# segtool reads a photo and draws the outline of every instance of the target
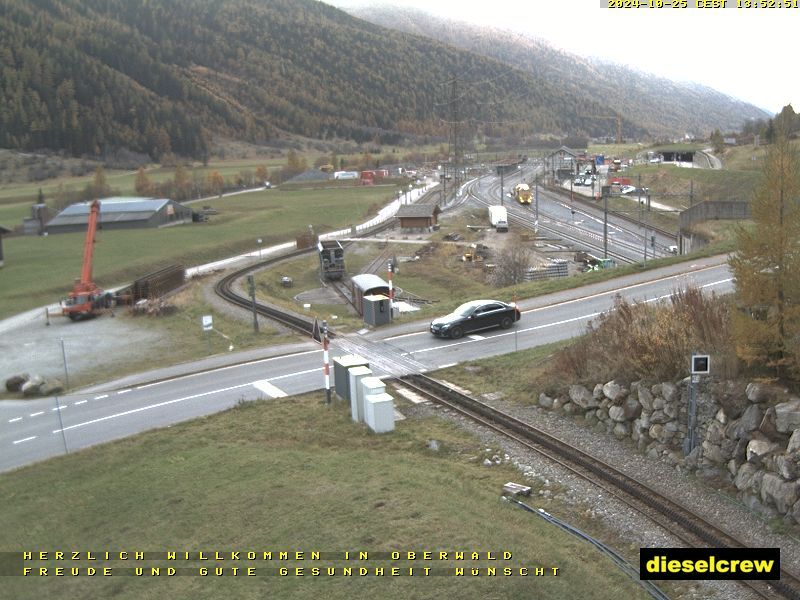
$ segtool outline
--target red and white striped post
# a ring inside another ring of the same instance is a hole
[[[388,260],[388,277],[389,299],[389,303],[390,315],[392,314],[393,306],[393,265],[392,260]]]
[[[330,374],[329,356],[328,343],[328,332],[326,320],[322,320],[322,336],[323,352],[324,372],[326,395],[326,404],[331,404]]]

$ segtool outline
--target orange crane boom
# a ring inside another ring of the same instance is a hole
[[[73,320],[94,317],[98,309],[106,307],[106,298],[104,292],[92,280],[93,253],[96,231],[99,218],[100,202],[96,200],[91,204],[87,227],[87,231],[84,245],[82,266],[80,279],[76,281],[63,307],[63,314]]]
[[[99,216],[100,204],[96,199],[91,205],[86,236],[84,244],[83,258],[80,282],[84,287],[88,284],[94,285],[92,279],[93,250],[95,239],[97,224]]]

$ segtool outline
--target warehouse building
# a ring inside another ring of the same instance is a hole
[[[114,197],[100,200],[99,227],[106,230],[116,229],[155,228],[192,222],[192,209],[171,200],[133,197]],[[86,231],[91,204],[86,202],[71,204],[46,224],[48,234]]]

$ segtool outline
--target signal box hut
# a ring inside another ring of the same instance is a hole
[[[389,293],[389,288],[388,283],[376,275],[372,274],[362,274],[351,277],[351,290],[354,304],[359,315],[363,317],[364,313],[364,296],[383,295],[388,297]]]
[[[438,224],[438,216],[441,210],[436,204],[409,204],[400,206],[398,210],[397,215],[401,230],[409,231],[418,230],[430,231],[434,226]]]
[[[106,230],[119,229],[154,228],[192,222],[192,209],[172,200],[132,197],[115,197],[100,200],[99,228]],[[87,201],[70,205],[47,223],[48,234],[86,231],[91,205]]]

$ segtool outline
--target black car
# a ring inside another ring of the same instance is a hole
[[[495,327],[508,328],[516,321],[520,320],[521,314],[516,305],[494,300],[475,300],[461,305],[452,313],[431,321],[430,328],[431,333],[437,336],[448,337],[455,339],[461,338],[464,334]]]

